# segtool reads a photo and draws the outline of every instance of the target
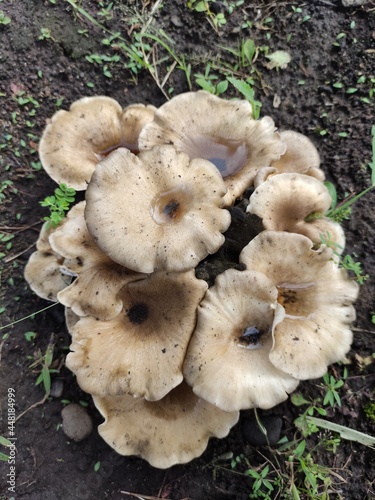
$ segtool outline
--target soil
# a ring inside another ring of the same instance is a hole
[[[356,7],[344,7],[340,1],[288,2],[246,1],[229,15],[224,2],[212,2],[213,12],[225,12],[227,21],[217,33],[204,14],[188,8],[184,0],[112,2],[112,17],[100,15],[109,2],[82,0],[78,5],[110,30],[119,31],[127,39],[149,19],[149,31],[160,34],[161,29],[173,40],[176,54],[184,54],[193,65],[191,74],[204,73],[207,62],[218,63],[219,56],[228,61],[232,56],[221,47],[237,48],[240,40],[250,38],[263,49],[254,65],[256,96],[262,103],[261,115],[271,115],[280,129],[293,129],[310,137],[318,148],[327,179],[336,185],[339,201],[370,186],[371,126],[375,124],[375,6],[372,1]],[[1,435],[7,437],[7,397],[9,388],[15,389],[16,411],[16,493],[8,489],[10,464],[2,462],[1,499],[14,498],[26,500],[116,499],[135,498],[124,491],[158,498],[202,500],[247,499],[252,490],[253,479],[231,471],[229,454],[246,456],[253,468],[272,462],[270,478],[275,478],[274,466],[290,474],[285,454],[277,454],[274,447],[250,444],[246,427],[254,412],[243,411],[240,421],[224,440],[212,439],[205,453],[190,463],[163,470],[152,468],[142,458],[118,456],[98,435],[96,427],[102,420],[88,395],[80,390],[72,373],[64,367],[64,358],[70,342],[64,323],[63,307],[57,305],[2,330],[1,357]],[[101,44],[103,30],[64,0],[9,0],[0,7],[12,22],[0,25],[0,121],[1,125],[0,196],[1,231],[3,244],[1,260],[1,322],[3,326],[37,312],[50,305],[31,292],[23,277],[23,268],[34,247],[45,211],[38,202],[53,193],[56,185],[38,165],[37,144],[47,121],[59,108],[67,109],[72,102],[85,95],[109,95],[124,105],[139,102],[161,105],[167,99],[147,69],[131,73],[122,60],[100,64],[88,61],[85,56],[96,53],[112,56],[117,52]],[[348,376],[340,392],[342,405],[329,410],[326,419],[374,436],[374,421],[364,411],[373,396],[373,365],[369,364],[375,349],[372,316],[375,312],[374,252],[375,244],[374,212],[375,194],[371,191],[354,204],[351,217],[343,222],[347,239],[346,252],[354,256],[369,277],[362,286],[356,306],[357,316],[354,326],[354,341],[346,362]],[[375,498],[373,468],[375,464],[373,450],[354,441],[342,440],[334,454],[319,446],[313,455],[315,461],[331,469],[330,498],[359,499]],[[70,441],[61,429],[61,412],[67,401],[82,403],[96,424],[89,437],[79,442]],[[54,349],[53,396],[44,401],[43,384],[35,385],[41,367],[29,368],[40,351],[44,353],[53,333]],[[258,412],[261,418],[275,416],[282,422],[281,435],[291,440],[301,436],[293,423],[303,410],[288,401],[271,410]],[[265,46],[271,52],[280,49],[289,51],[293,60],[283,69],[266,69]],[[176,95],[189,89],[183,70],[174,68],[164,88]],[[298,391],[307,399],[322,398],[325,392],[319,380],[301,384]],[[326,434],[320,431],[307,440],[311,450]],[[339,378],[344,374],[344,365],[330,367],[330,373]],[[301,498],[324,498],[321,485],[315,497],[301,491]],[[164,80],[166,66],[161,63],[159,79]],[[160,47],[153,52],[156,58],[165,56]],[[232,88],[224,97],[239,96]],[[25,332],[36,332],[34,338],[27,340]],[[251,76],[249,66],[240,76]],[[103,74],[105,64],[113,76]],[[243,462],[237,467],[240,472],[246,469]],[[276,488],[269,498],[277,498]]]

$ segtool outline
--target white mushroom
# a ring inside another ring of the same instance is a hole
[[[328,365],[342,359],[350,348],[352,340],[351,324],[355,318],[354,302],[358,294],[358,285],[347,277],[346,271],[338,267],[332,259],[332,250],[324,246],[314,250],[311,240],[302,235],[283,232],[263,231],[250,242],[241,252],[240,261],[249,269],[254,269],[266,275],[278,289],[278,303],[285,308],[285,317],[274,327],[274,342],[270,355],[270,361],[279,369],[300,380],[322,377],[326,372]]]
[[[77,277],[72,284],[61,291],[57,295],[58,301],[72,309],[74,313],[80,316],[93,316],[102,320],[109,320],[116,316],[122,309],[122,302],[117,296],[118,291],[128,282],[143,279],[146,275],[134,272],[116,263],[103,253],[95,243],[88,231],[84,217],[85,201],[76,204],[68,213],[66,217],[50,237],[50,244],[55,251],[64,258],[61,268],[68,275],[73,275]]]
[[[77,190],[85,190],[97,163],[111,152],[119,147],[126,147],[133,151],[138,151],[138,135],[143,126],[154,118],[155,107],[136,104],[129,106],[123,110],[118,102],[109,97],[104,96],[83,97],[72,104],[69,111],[60,110],[54,115],[44,131],[39,146],[39,154],[42,165],[51,178],[58,183],[65,183]]]
[[[210,162],[202,159],[190,160],[185,153],[178,152],[171,146],[161,146],[149,151],[143,151],[137,157],[125,149],[120,149],[113,153],[98,165],[86,192],[86,202],[85,216],[88,228],[98,246],[114,261],[134,271],[149,273],[155,270],[182,271],[193,268],[206,256],[217,251],[225,239],[222,233],[230,226],[230,213],[222,208],[225,185],[219,173]]]
[[[250,198],[247,212],[257,215],[261,218],[265,229],[270,230],[293,232],[302,234],[308,237],[317,245],[321,244],[323,240],[330,243],[337,254],[341,254],[345,246],[345,238],[343,228],[337,223],[325,216],[332,202],[329,192],[322,182],[310,176],[296,173],[283,173],[270,177],[256,188]]]
[[[270,362],[269,357],[273,342],[272,331],[274,324],[274,313],[277,306],[277,289],[267,277],[255,271],[240,271],[229,269],[217,277],[214,286],[208,290],[198,309],[197,326],[190,342],[184,365],[184,376],[196,395],[226,411],[231,411],[259,407],[266,409],[281,403],[298,386],[298,380],[286,374],[277,368]]]
[[[151,402],[141,399],[137,399],[126,395],[114,397],[94,397],[94,403],[106,420],[99,427],[99,433],[106,442],[122,455],[136,455],[145,459],[154,467],[165,469],[174,465],[188,462],[202,454],[206,448],[210,437],[224,438],[239,419],[239,412],[225,412],[194,395],[190,388],[184,382],[170,392],[161,401]]]
[[[196,279],[193,270],[183,273],[174,273],[158,272],[145,279],[129,283],[119,291],[118,296],[123,305],[122,312],[110,321],[100,321],[90,317],[82,317],[71,329],[72,339],[71,352],[67,357],[67,366],[76,374],[78,382],[82,389],[94,395],[103,396],[113,396],[127,393],[150,400],[158,400],[164,397],[169,391],[182,382],[182,365],[190,338],[195,327],[197,307],[207,288],[206,282]]]
[[[269,117],[265,117],[260,120],[253,120],[251,104],[244,100],[226,100],[202,91],[181,94],[173,98],[159,108],[155,114],[154,120],[145,126],[140,134],[139,143],[141,149],[149,149],[156,145],[165,144],[172,144],[180,151],[187,153],[190,158],[204,158],[214,163],[224,179],[227,189],[225,204],[230,206],[251,185],[258,170],[268,166],[285,152],[286,147],[277,134],[273,120]]]

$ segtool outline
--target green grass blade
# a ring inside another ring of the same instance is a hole
[[[341,425],[325,420],[316,417],[312,417],[308,416],[307,420],[318,427],[336,432],[340,434],[341,438],[348,440],[355,441],[359,443],[372,448],[375,449],[375,437],[369,435]]]

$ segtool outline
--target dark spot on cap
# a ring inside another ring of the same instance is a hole
[[[135,303],[131,308],[127,310],[127,316],[130,322],[134,324],[141,324],[148,319],[149,314],[149,310],[148,306],[144,303]]]

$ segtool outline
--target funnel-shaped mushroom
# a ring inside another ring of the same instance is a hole
[[[112,151],[120,147],[125,147],[133,151],[138,151],[138,136],[140,131],[145,124],[152,120],[156,108],[139,104],[129,106],[123,110],[117,101],[106,96],[83,97],[72,104],[69,111],[60,110],[54,115],[44,131],[39,146],[39,155],[43,166],[52,179],[58,183],[65,183],[77,190],[85,190],[97,163]]]
[[[98,321],[91,317],[81,318],[71,329],[73,341],[71,347],[72,352],[67,356],[67,365],[77,376],[78,382],[82,389],[92,394],[101,396],[118,395],[127,393],[150,400],[159,400],[182,381],[182,366],[189,340],[195,327],[197,307],[207,288],[206,282],[196,279],[193,270],[183,273],[154,273],[148,278],[127,284],[117,295],[123,304],[123,311],[110,321]]]
[[[131,396],[126,395],[115,397],[94,397],[94,402],[106,421],[99,426],[99,433],[106,442],[122,455],[135,455],[145,459],[154,467],[164,469],[174,465],[188,462],[202,454],[206,448],[210,437],[224,438],[239,419],[239,412],[225,412],[194,395],[191,390],[186,384],[182,383],[165,396],[162,400],[155,402],[149,402],[143,399],[136,399]]]
[[[272,161],[271,166],[260,170],[254,181],[255,186],[259,185],[267,179],[271,175],[285,173],[299,173],[308,175],[321,181],[325,180],[325,173],[319,168],[320,164],[320,157],[316,148],[310,139],[302,134],[291,130],[287,130],[279,133],[281,139],[286,146],[286,152],[278,159]]]
[[[341,360],[349,350],[352,340],[351,324],[355,318],[355,311],[352,304],[358,296],[358,284],[348,279],[346,271],[338,267],[332,259],[332,250],[323,246],[314,251],[311,240],[302,235],[283,232],[263,231],[250,242],[241,252],[240,261],[246,265],[247,269],[254,269],[266,275],[278,289],[278,301],[285,309],[285,317],[274,327],[274,342],[270,355],[271,362],[279,369],[300,380],[320,377],[324,375],[329,364]]]
[[[322,182],[307,175],[291,173],[284,173],[270,177],[263,183],[258,186],[251,196],[247,211],[258,216],[262,219],[265,229],[270,230],[293,232],[303,234],[309,238],[316,244],[321,244],[322,238],[327,239],[327,233],[336,253],[342,253],[345,245],[345,239],[344,232],[341,226],[324,215],[330,207],[332,201],[329,192]]]
[[[64,258],[53,250],[49,242],[50,235],[57,229],[51,227],[47,230],[47,222],[42,227],[36,246],[37,250],[30,257],[24,269],[24,276],[30,287],[38,296],[44,299],[56,302],[58,293],[69,285],[71,280],[70,276],[61,272],[61,268]]]
[[[50,237],[50,242],[53,249],[65,259],[62,267],[74,273],[77,277],[71,285],[58,293],[57,298],[59,302],[72,309],[74,313],[80,316],[93,316],[102,320],[110,320],[122,310],[122,302],[117,296],[118,291],[128,282],[145,278],[144,274],[136,273],[117,264],[101,251],[92,238],[88,231],[84,217],[85,202],[83,201],[74,206],[69,212],[61,224]]]
[[[86,192],[86,203],[85,217],[89,231],[100,248],[114,261],[130,269],[140,272],[149,273],[155,270],[182,271],[193,268],[209,254],[216,252],[223,243],[225,238],[222,233],[230,226],[230,213],[222,208],[225,185],[219,173],[210,162],[202,159],[190,160],[185,153],[178,152],[171,146],[159,146],[150,151],[143,151],[137,157],[125,149],[120,149],[110,155],[98,165]]]
[[[197,326],[190,343],[184,364],[184,375],[186,380],[192,387],[195,394],[226,411],[232,411],[257,407],[270,408],[285,400],[298,384],[297,380],[278,369],[270,362],[269,357],[272,346],[272,328],[274,321],[274,312],[277,305],[277,289],[267,277],[255,271],[239,271],[229,269],[217,277],[214,286],[208,290],[198,309]]]
[[[180,151],[184,151],[191,158],[204,158],[214,163],[224,179],[228,190],[225,199],[226,206],[231,205],[251,184],[258,170],[268,166],[285,152],[285,146],[276,131],[273,121],[269,116],[257,121],[252,118],[252,107],[246,100],[225,100],[203,91],[182,93],[173,98],[159,108],[155,114],[154,121],[146,125],[140,133],[139,144],[141,149],[149,149],[158,144],[172,144]]]

